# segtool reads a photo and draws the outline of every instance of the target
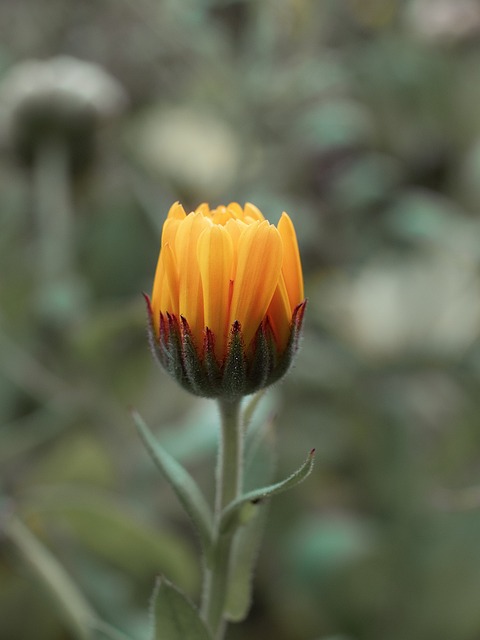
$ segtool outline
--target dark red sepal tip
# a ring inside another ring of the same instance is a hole
[[[235,320],[232,325],[231,330],[231,332],[233,335],[237,335],[241,330],[241,326],[239,321],[237,320]]]
[[[305,299],[295,307],[292,318],[293,322],[296,326],[301,326],[305,312],[308,300],[306,299]]]
[[[205,327],[204,338],[204,349],[205,353],[209,353],[212,352],[213,354],[214,345],[214,341],[215,341],[213,333],[209,327]]]
[[[144,292],[142,292],[142,294],[145,300],[147,308],[147,313],[148,311],[149,316],[152,316],[153,315],[153,311],[151,301],[148,295]]]

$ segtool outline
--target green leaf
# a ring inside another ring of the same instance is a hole
[[[305,479],[309,475],[313,468],[315,449],[311,449],[303,465],[287,478],[284,480],[274,484],[248,492],[231,502],[223,511],[220,524],[220,533],[224,534],[230,531],[245,519],[246,510],[248,504],[255,504],[274,495],[281,493],[297,485]]]
[[[152,601],[152,612],[154,623],[154,640],[213,640],[197,609],[183,593],[165,579],[161,579],[157,582]]]
[[[232,622],[239,622],[245,619],[250,608],[252,597],[253,578],[254,570],[267,518],[268,509],[267,505],[261,505],[253,519],[238,531],[232,552],[233,565],[229,581],[224,616]]]
[[[92,623],[91,627],[94,635],[95,640],[132,640],[131,638],[108,623],[101,620],[97,620]]]
[[[136,410],[131,412],[139,433],[145,445],[153,460],[171,486],[198,532],[204,552],[208,554],[213,537],[213,519],[211,510],[197,484],[186,470],[168,453],[162,447],[155,438],[146,424]]]
[[[165,527],[160,531],[137,509],[114,494],[87,489],[82,489],[69,486],[49,486],[36,488],[23,502],[23,511],[27,517],[39,522],[41,527],[53,522],[62,527],[67,526],[72,544],[79,544],[113,567],[127,573],[134,580],[140,581],[150,574],[153,563],[159,571],[191,593],[196,591],[198,583],[198,568],[195,559],[195,550],[181,538]]]

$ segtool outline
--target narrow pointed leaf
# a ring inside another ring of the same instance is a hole
[[[197,529],[204,552],[208,554],[211,545],[213,534],[213,520],[210,508],[196,483],[191,476],[159,443],[136,410],[131,413],[138,431],[145,445],[153,460],[173,489],[182,505]]]
[[[313,468],[315,449],[312,449],[301,467],[286,479],[277,483],[262,488],[247,492],[229,504],[224,510],[222,514],[220,526],[220,531],[223,535],[228,532],[234,527],[241,522],[244,515],[244,507],[249,503],[255,503],[283,492],[297,485],[301,482],[309,475]]]
[[[154,631],[153,640],[213,640],[197,609],[185,595],[177,588],[163,578],[158,582],[154,592],[152,603],[152,612],[154,623]]]

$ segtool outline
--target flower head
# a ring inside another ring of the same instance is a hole
[[[295,230],[287,214],[283,213],[277,227],[267,221],[257,207],[247,203],[243,209],[236,203],[211,209],[204,203],[188,215],[178,202],[171,207],[163,229],[160,252],[153,288],[152,299],[148,301],[151,344],[161,364],[189,391],[207,397],[246,395],[275,382],[286,372],[296,351],[305,307],[302,272]]]

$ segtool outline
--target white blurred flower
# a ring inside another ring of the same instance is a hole
[[[406,14],[407,23],[413,32],[428,40],[437,41],[455,41],[463,39],[480,32],[480,4],[475,0],[412,0],[408,6]]]
[[[378,258],[349,281],[332,281],[326,291],[327,307],[333,329],[347,342],[367,356],[376,359],[421,355],[436,355],[450,357],[460,356],[480,336],[480,280],[477,260],[467,254],[463,257],[443,250],[428,252],[408,261],[402,262]]]
[[[120,113],[127,103],[127,96],[122,86],[100,66],[67,56],[61,56],[46,60],[25,60],[14,65],[0,83],[0,106],[3,113],[13,112],[18,107],[29,101],[44,106],[62,104],[76,104],[83,108],[89,108],[100,118],[106,118]]]
[[[141,162],[157,177],[166,178],[183,188],[193,191],[201,197],[215,198],[227,190],[233,183],[240,168],[240,141],[228,125],[210,115],[188,107],[177,107],[162,109],[154,109],[144,114],[134,127],[132,138],[132,145]]]
[[[26,60],[18,63],[11,68],[0,82],[0,142],[11,149],[27,163],[31,162],[39,145],[52,137],[63,139],[72,154],[72,159],[80,164],[90,157],[97,126],[120,114],[127,105],[127,96],[121,84],[99,66],[67,56],[61,56],[46,60]]]

